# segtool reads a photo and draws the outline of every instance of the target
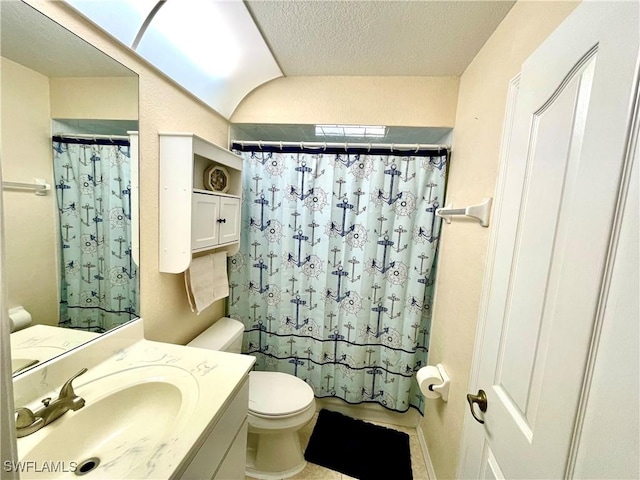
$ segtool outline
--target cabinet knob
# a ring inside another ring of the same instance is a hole
[[[216,221],[219,223],[226,223],[226,219],[222,218],[221,218]]]

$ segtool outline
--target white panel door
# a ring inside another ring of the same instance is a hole
[[[480,389],[486,392],[487,408],[484,413],[474,404],[475,415],[486,423],[480,424],[467,415],[460,476],[467,478],[564,478],[571,470],[572,442],[594,326],[599,312],[599,299],[622,172],[638,55],[638,2],[583,2],[523,65],[507,155],[502,169],[495,211],[484,303],[480,321],[471,394]]]

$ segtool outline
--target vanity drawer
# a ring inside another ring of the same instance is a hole
[[[244,450],[240,454],[235,447],[228,459],[225,459],[237,436],[244,433],[246,437],[246,428],[242,428],[245,424],[248,411],[249,380],[247,376],[239,392],[230,401],[229,405],[204,442],[183,474],[181,478],[185,480],[194,480],[213,479],[224,460],[223,467],[229,471],[240,471],[244,472],[245,459],[246,455],[246,439],[240,439],[245,446]],[[238,463],[234,469],[230,462]],[[239,480],[245,479],[243,473]]]

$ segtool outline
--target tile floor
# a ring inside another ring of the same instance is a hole
[[[397,426],[379,422],[369,421],[371,423],[400,431],[408,434],[410,438],[410,444],[413,480],[428,480],[427,470],[417,434],[416,428]],[[309,462],[303,471],[288,480],[352,480],[353,477],[310,463]],[[312,433],[317,417],[317,412],[312,421],[300,431],[302,439],[303,451],[306,446]],[[255,480],[251,477],[245,477],[245,480]]]

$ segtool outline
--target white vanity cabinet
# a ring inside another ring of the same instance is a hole
[[[160,182],[159,201],[160,205],[159,254],[159,271],[166,273],[183,273],[189,266],[193,253],[216,249],[223,249],[235,254],[239,246],[240,234],[240,221],[242,158],[226,149],[205,140],[191,133],[159,133]],[[224,191],[208,190],[205,173],[212,169],[224,174],[223,183]]]
[[[247,424],[249,381],[248,375],[238,393],[230,398],[226,408],[220,415],[217,421],[180,478],[184,480],[244,480],[245,474],[247,436]]]

